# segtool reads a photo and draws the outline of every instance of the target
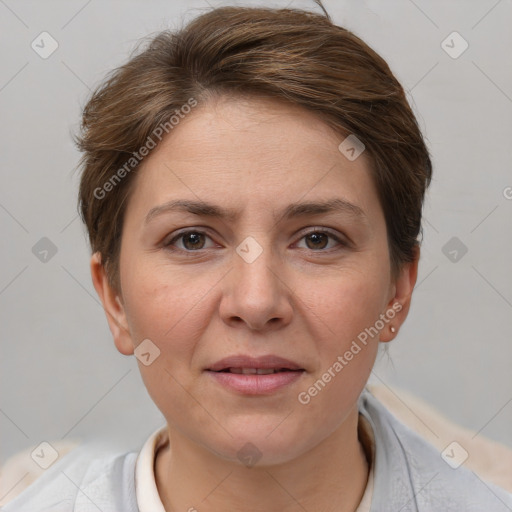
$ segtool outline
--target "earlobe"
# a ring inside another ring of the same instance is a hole
[[[134,352],[134,347],[129,330],[127,326],[127,320],[124,306],[118,292],[111,287],[104,267],[101,260],[101,254],[97,252],[92,255],[90,263],[92,281],[98,295],[102,303],[107,319],[108,324],[118,351],[125,355],[132,355]]]
[[[401,268],[394,284],[395,293],[387,305],[386,316],[390,317],[393,311],[393,317],[380,333],[380,342],[389,342],[395,338],[401,326],[407,317],[409,311],[412,295],[417,278],[420,249],[418,245],[414,249],[414,257],[412,262],[403,264]]]

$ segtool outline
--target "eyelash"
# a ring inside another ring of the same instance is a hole
[[[172,248],[172,244],[190,234],[194,234],[203,235],[210,238],[207,232],[196,229],[189,229],[178,234],[169,241],[164,243],[163,246],[167,249],[173,251],[181,251],[188,254],[199,253],[207,249],[190,250],[178,248]],[[335,241],[343,248],[349,247],[349,243],[343,240],[332,232],[323,228],[322,229],[316,228],[303,234],[299,240],[299,241],[313,234],[324,234]],[[305,249],[315,253],[321,253],[330,252],[338,249],[334,248],[322,249],[317,250],[311,249]]]

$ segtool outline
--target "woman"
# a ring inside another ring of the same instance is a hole
[[[102,455],[87,445],[73,451],[4,510],[201,511],[236,510],[278,511],[511,511],[512,496],[461,467],[454,469],[442,459],[438,451],[395,419],[365,387],[380,344],[393,340],[407,316],[417,275],[422,203],[433,172],[428,151],[402,88],[383,59],[356,36],[323,16],[302,11],[231,7],[215,9],[195,19],[178,33],[164,32],[107,79],[86,104],[78,146],[83,153],[79,203],[92,248],[91,273],[118,351],[136,356],[147,391],[168,422],[146,441],[140,453]]]

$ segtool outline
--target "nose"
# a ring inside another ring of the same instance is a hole
[[[224,282],[223,292],[219,310],[222,319],[232,327],[244,325],[251,330],[263,331],[279,329],[290,323],[293,312],[292,304],[293,300],[292,286],[287,283],[282,261],[277,259],[268,245],[263,246],[260,240],[258,245],[261,252],[256,258],[249,252],[255,250],[254,245],[249,247],[251,251],[244,253],[243,247],[239,247],[240,251],[233,253],[233,265]]]

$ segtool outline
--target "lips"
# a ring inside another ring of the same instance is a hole
[[[235,374],[252,375],[266,375],[280,372],[289,371],[300,371],[298,370],[294,370],[283,368],[275,369],[277,368],[257,368],[252,367],[248,368],[226,368],[220,372],[227,372]]]
[[[297,385],[306,373],[305,369],[295,362],[275,355],[269,355],[255,358],[250,356],[236,355],[221,360],[205,369],[207,375],[217,384],[238,395],[270,395]]]
[[[274,355],[269,355],[258,357],[254,357],[243,355],[236,355],[219,360],[205,370],[216,372],[220,372],[249,375],[265,375],[287,371],[300,371],[305,370],[299,364],[284,358]]]

